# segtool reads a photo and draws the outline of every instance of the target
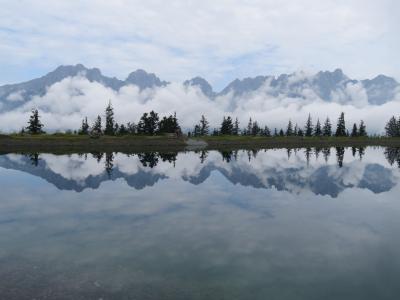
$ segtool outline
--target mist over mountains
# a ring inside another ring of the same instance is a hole
[[[186,86],[197,87],[206,97],[213,98],[229,94],[237,96],[254,92],[264,87],[267,94],[277,97],[282,94],[286,94],[289,98],[305,98],[304,91],[310,90],[323,100],[332,102],[339,101],[343,102],[352,101],[351,96],[347,98],[340,97],[349,90],[359,88],[365,89],[368,104],[380,105],[392,100],[398,91],[400,84],[393,78],[383,75],[379,75],[372,79],[359,80],[351,79],[343,73],[342,69],[337,69],[332,72],[328,71],[321,71],[313,75],[308,75],[304,73],[283,74],[277,77],[273,76],[259,76],[240,79],[236,79],[230,83],[220,92],[214,91],[212,86],[203,77],[195,77],[182,83]],[[153,73],[148,73],[141,69],[131,72],[125,80],[104,76],[98,68],[87,68],[81,64],[61,66],[42,77],[21,83],[0,86],[0,100],[4,105],[3,110],[18,103],[29,101],[33,96],[43,96],[49,87],[66,78],[79,76],[85,78],[91,82],[96,82],[115,91],[119,91],[123,86],[134,85],[140,90],[164,87],[170,83],[159,78]]]
[[[399,111],[400,85],[394,78],[381,75],[371,79],[360,80],[350,79],[340,68],[333,71],[321,71],[315,74],[300,72],[275,76],[259,76],[234,80],[220,91],[215,91],[205,78],[195,77],[180,83],[164,81],[153,74],[139,69],[129,74],[125,80],[103,75],[98,68],[87,68],[81,64],[71,66],[61,66],[42,77],[21,83],[0,86],[0,125],[3,131],[18,130],[25,124],[27,116],[32,108],[39,108],[49,129],[59,130],[78,127],[82,117],[87,116],[93,120],[97,114],[102,114],[105,105],[110,99],[113,103],[118,117],[124,122],[139,118],[141,113],[153,109],[162,114],[172,113],[176,111],[184,127],[190,128],[201,114],[208,115],[212,126],[218,126],[223,115],[228,114],[239,117],[243,125],[251,117],[271,126],[284,127],[289,118],[300,124],[309,112],[322,119],[329,115],[334,121],[341,110],[347,111],[351,121],[361,118],[367,122],[378,114],[387,116],[394,111]],[[377,120],[369,122],[375,131],[382,130],[382,121]],[[275,116],[287,115],[285,121]]]

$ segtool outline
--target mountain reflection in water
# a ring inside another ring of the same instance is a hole
[[[248,300],[280,299],[329,300],[344,299],[354,300],[397,299],[399,294],[400,258],[399,252],[400,204],[399,200],[400,186],[399,149],[368,147],[364,148],[289,149],[241,151],[114,153],[88,153],[64,155],[41,153],[0,155],[0,295],[0,299],[14,300],[53,299],[62,300],[99,299]]]
[[[22,171],[42,178],[51,183],[61,190],[72,190],[80,192],[88,188],[96,189],[105,181],[123,178],[129,186],[139,189],[155,185],[158,181],[168,178],[178,178],[196,185],[203,183],[213,172],[217,171],[232,183],[258,188],[282,190],[297,193],[310,191],[315,194],[337,197],[339,193],[347,188],[359,187],[377,193],[389,191],[396,183],[394,171],[400,164],[400,150],[396,148],[337,148],[314,148],[294,149],[260,150],[177,152],[110,153],[86,153],[62,155],[32,153],[28,154],[8,154],[0,156],[0,167]]]

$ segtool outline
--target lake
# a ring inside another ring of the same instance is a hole
[[[286,150],[224,151],[122,153],[90,153],[63,155],[33,153],[0,155],[0,299],[231,299],[398,299],[400,292],[400,184],[400,150],[395,148],[339,148]]]

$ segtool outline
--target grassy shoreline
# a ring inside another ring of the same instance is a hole
[[[19,152],[90,152],[94,151],[109,152],[154,151],[180,151],[189,150],[250,149],[293,148],[322,147],[360,147],[371,146],[400,147],[400,138],[374,137],[361,137],[357,138],[343,137],[262,137],[236,136],[211,136],[189,139],[186,137],[179,138],[166,136],[102,136],[96,139],[87,136],[69,135],[44,135],[30,136],[8,135],[0,135],[0,153]]]

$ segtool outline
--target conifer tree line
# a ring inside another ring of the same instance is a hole
[[[365,123],[362,119],[359,124],[354,123],[349,131],[346,126],[345,115],[343,111],[338,118],[336,128],[334,128],[328,116],[322,123],[318,118],[314,126],[313,117],[309,114],[305,124],[303,127],[296,124],[289,120],[286,128],[275,128],[272,130],[266,125],[262,126],[257,121],[250,118],[246,126],[241,128],[238,118],[233,119],[231,116],[223,116],[222,122],[218,128],[210,129],[209,121],[203,114],[199,121],[192,130],[188,132],[188,136],[198,137],[212,135],[216,136],[221,135],[232,135],[276,137],[280,136],[292,137],[290,136],[309,137],[328,137],[332,136],[341,137],[366,137],[368,135]],[[147,135],[154,135],[168,133],[181,134],[181,129],[176,114],[167,116],[160,118],[156,112],[152,111],[143,114],[137,123],[129,122],[126,124],[119,124],[115,121],[113,108],[110,101],[105,110],[104,127],[102,118],[99,114],[90,126],[87,116],[82,121],[81,126],[77,132],[80,135],[90,135],[94,136],[107,135],[126,135],[130,134]],[[22,129],[21,133],[38,134],[44,133],[44,126],[41,121],[38,110],[34,108],[28,122],[28,126]],[[385,134],[389,137],[400,137],[400,118],[397,119],[393,116],[387,123],[385,127]]]
[[[354,123],[351,135],[346,128],[345,116],[343,111],[338,118],[336,130],[333,130],[331,122],[327,117],[323,123],[318,119],[315,125],[314,124],[310,113],[304,126],[304,127],[294,124],[290,119],[286,128],[274,128],[272,133],[268,126],[261,126],[257,121],[250,118],[247,124],[244,128],[240,129],[239,122],[237,118],[234,120],[229,116],[224,116],[219,128],[214,128],[211,133],[209,129],[209,123],[203,114],[199,123],[195,125],[193,131],[189,132],[189,135],[195,136],[216,135],[233,135],[256,136],[264,136],[268,137],[275,136],[289,137],[293,136],[308,137],[331,137],[329,136],[344,137],[348,136],[355,137],[367,137],[366,124],[361,120],[359,124]]]
[[[119,124],[115,121],[113,108],[110,101],[105,110],[105,125],[103,130],[102,123],[102,119],[100,115],[97,116],[92,126],[90,126],[86,116],[82,121],[81,127],[78,131],[78,134],[83,135],[92,135],[96,136],[103,135],[123,135],[134,134],[153,135],[167,133],[178,133],[181,131],[176,114],[161,118],[159,116],[156,112],[152,111],[148,113],[144,113],[137,124],[129,122],[126,124]]]

